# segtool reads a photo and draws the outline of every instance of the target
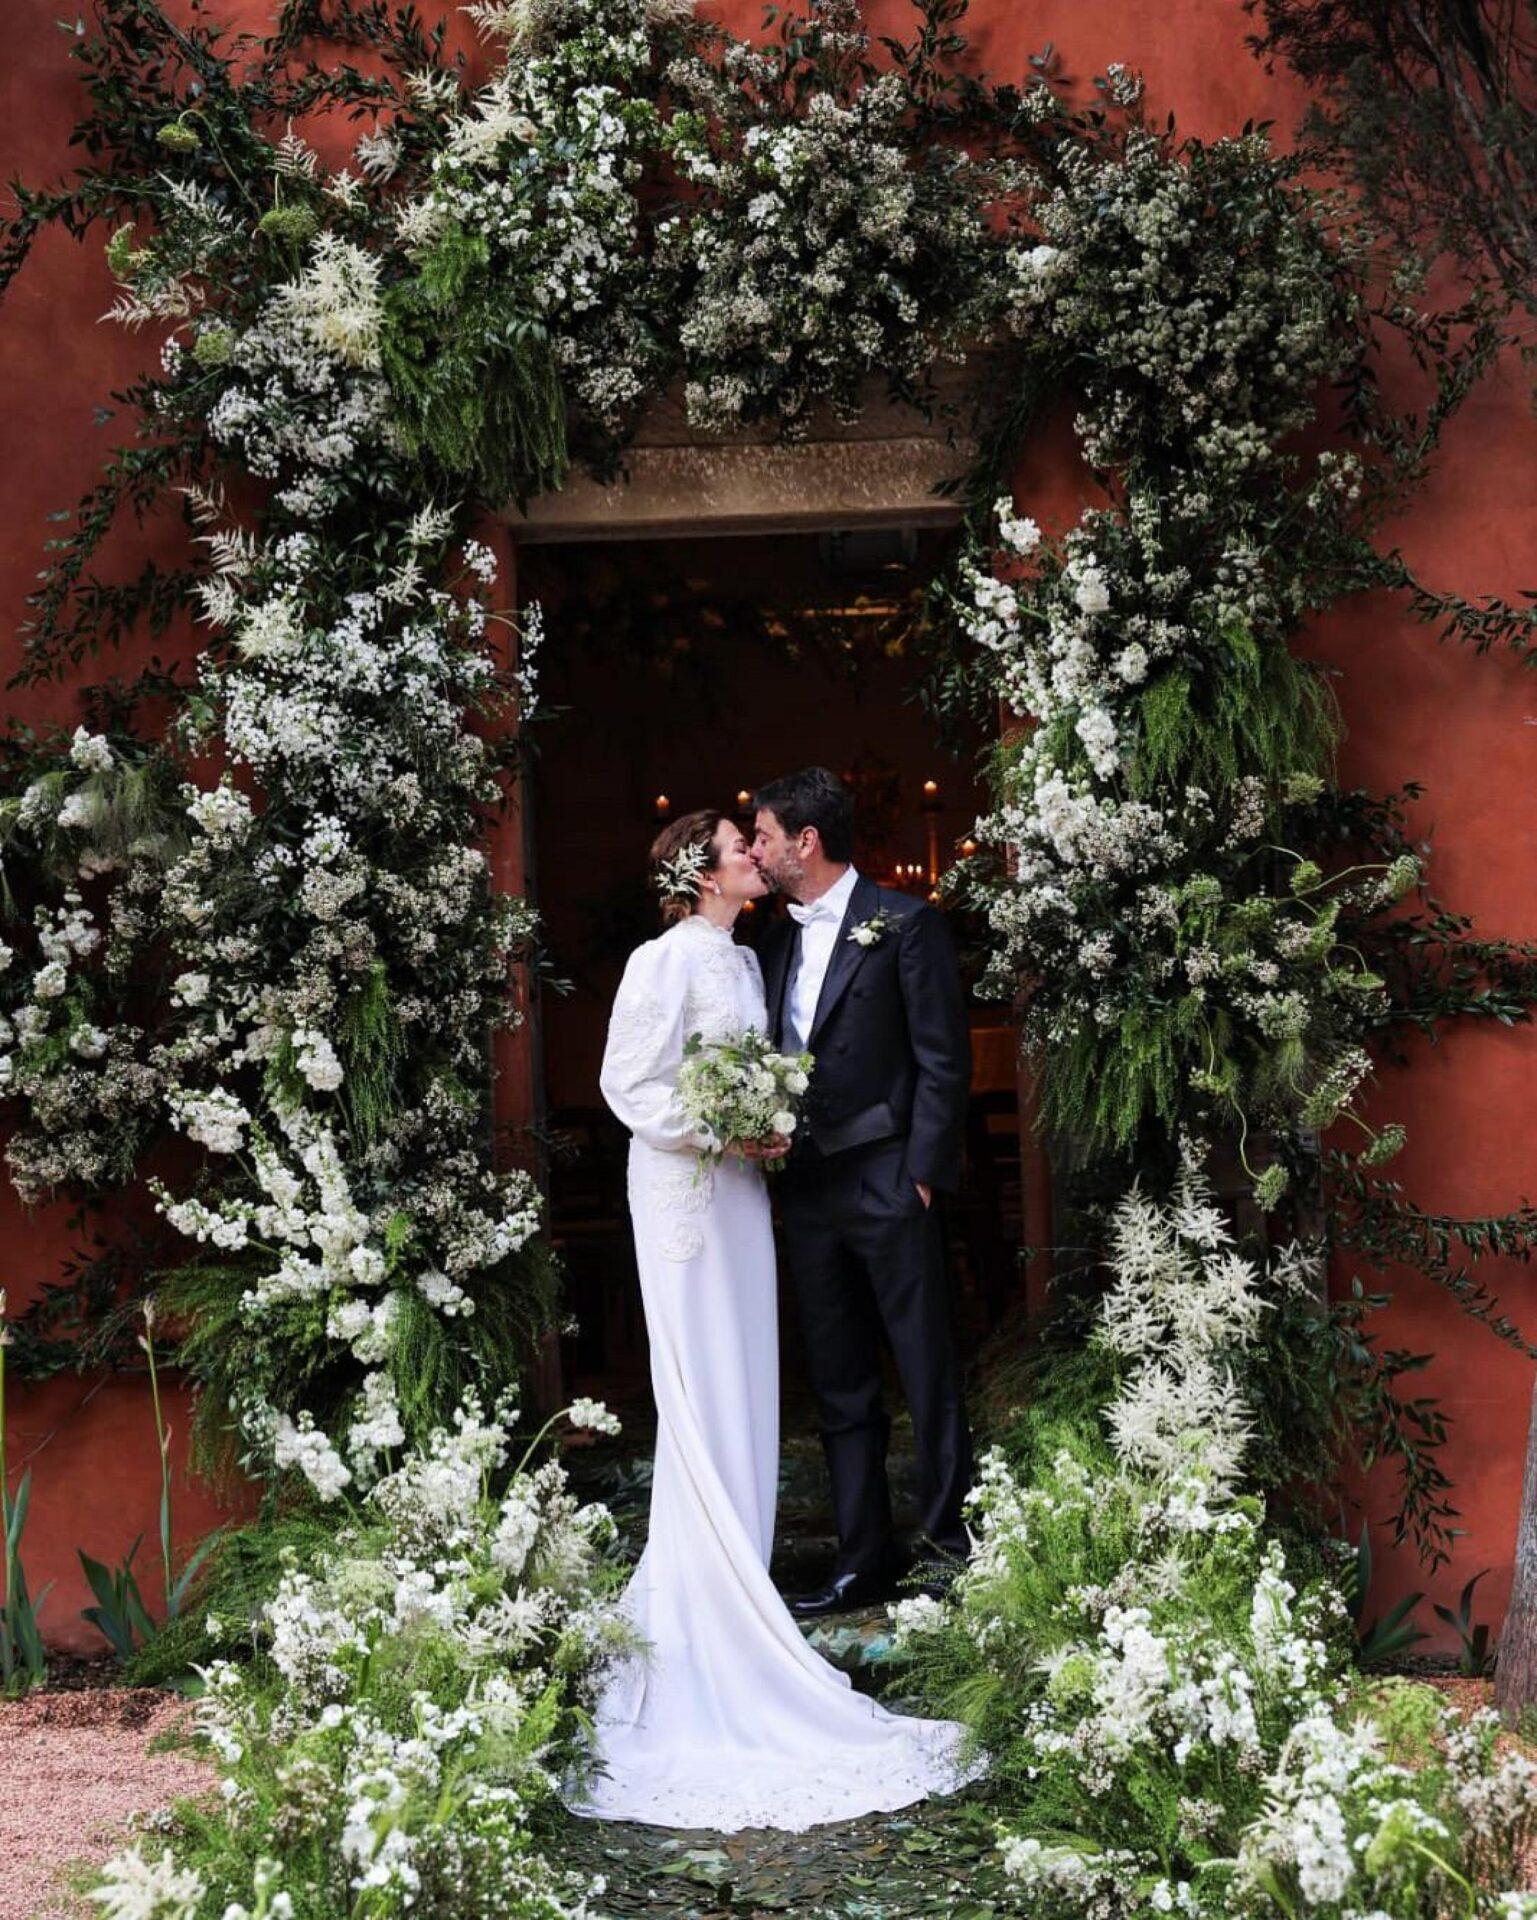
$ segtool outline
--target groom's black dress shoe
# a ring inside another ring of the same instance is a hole
[[[852,1572],[832,1577],[823,1588],[789,1599],[787,1604],[795,1617],[805,1619],[876,1604],[896,1598],[897,1588],[894,1579],[889,1574]]]

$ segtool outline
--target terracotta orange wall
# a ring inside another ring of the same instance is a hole
[[[1491,933],[1537,938],[1532,879],[1537,870],[1537,703],[1530,679],[1504,659],[1477,660],[1436,642],[1389,601],[1357,602],[1321,624],[1309,645],[1343,669],[1347,776],[1384,788],[1410,777],[1426,784],[1416,823],[1436,836],[1436,891]],[[74,505],[123,420],[93,428],[90,409],[145,361],[148,342],[96,322],[112,296],[96,239],[83,248],[50,235],[0,305],[0,607],[7,663],[54,509]],[[1254,118],[1294,125],[1302,99],[1287,78],[1266,75],[1243,47],[1246,19],[1238,0],[975,1],[969,29],[979,62],[997,77],[1022,73],[1027,53],[1052,41],[1081,80],[1116,59],[1144,72],[1155,113],[1174,109],[1184,131],[1214,137]],[[58,1642],[90,1643],[74,1616],[87,1597],[74,1569],[74,1547],[115,1558],[141,1528],[153,1543],[157,1484],[148,1407],[141,1383],[68,1380],[13,1396],[9,1441],[13,1467],[27,1457],[35,1473],[27,1558],[34,1588],[58,1576],[43,1619]],[[1503,1210],[1532,1188],[1527,1089],[1535,1050],[1525,1030],[1470,1031],[1416,1051],[1409,1073],[1387,1072],[1376,1105],[1409,1125],[1410,1145],[1398,1166],[1411,1195],[1426,1207],[1472,1212]],[[1436,1598],[1449,1597],[1469,1572],[1489,1566],[1479,1611],[1497,1616],[1508,1593],[1531,1368],[1433,1293],[1403,1282],[1387,1335],[1438,1357],[1423,1381],[1457,1422],[1450,1460],[1467,1537],[1456,1565],[1436,1582]],[[1434,586],[1513,594],[1531,579],[1535,434],[1514,368],[1483,386],[1454,427],[1431,488],[1393,535]],[[0,172],[36,183],[61,179],[81,156],[66,141],[83,101],[52,7],[24,7],[9,24],[8,58],[0,75]],[[72,1244],[61,1207],[27,1215],[0,1181],[0,1229],[11,1252],[4,1275],[18,1304],[56,1270]],[[1081,484],[1060,430],[1047,432],[1020,464],[1020,495],[1056,524],[1072,514]],[[277,10],[271,0],[226,0],[221,13],[234,29],[268,30]],[[53,687],[16,703],[32,719],[75,719],[68,693]],[[1528,1279],[1517,1268],[1502,1277],[1510,1308],[1537,1329]],[[180,1523],[190,1534],[214,1509],[190,1484],[180,1491]],[[883,0],[868,10],[877,31],[906,32],[906,8]],[[1402,1557],[1383,1574],[1384,1597],[1420,1583],[1413,1562]],[[742,32],[759,29],[758,0],[712,9]],[[520,871],[516,822],[497,853],[501,873]],[[454,21],[458,43],[475,44],[446,0],[424,10]],[[339,126],[323,144],[338,162],[353,134]],[[178,1454],[187,1420],[177,1409]]]

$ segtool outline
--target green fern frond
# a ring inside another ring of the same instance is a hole
[[[550,336],[538,320],[517,309],[508,290],[482,282],[486,256],[484,238],[452,227],[443,233],[423,260],[415,279],[388,290],[381,338],[382,366],[392,391],[402,434],[412,454],[429,456],[451,475],[472,477],[493,506],[560,488],[569,464],[564,396]]]
[[[336,1041],[344,1072],[340,1098],[354,1139],[361,1145],[377,1141],[385,1122],[400,1107],[400,1069],[408,1054],[383,961],[375,959],[358,988],[342,1006]]]

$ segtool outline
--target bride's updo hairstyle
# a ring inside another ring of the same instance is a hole
[[[714,843],[717,829],[725,816],[720,810],[707,808],[690,812],[669,823],[656,836],[650,848],[649,863],[650,880],[660,895],[663,921],[669,924],[687,918],[694,912],[698,899],[698,880],[718,865],[718,853]]]

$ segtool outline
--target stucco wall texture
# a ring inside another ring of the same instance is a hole
[[[1382,790],[1414,778],[1426,788],[1412,818],[1434,837],[1433,888],[1490,934],[1537,938],[1537,681],[1507,657],[1474,658],[1412,622],[1391,597],[1355,599],[1316,625],[1307,649],[1337,667],[1347,725],[1344,776]],[[93,426],[92,411],[155,355],[159,340],[98,322],[113,298],[99,232],[83,249],[56,231],[44,239],[0,306],[0,658],[7,677],[20,657],[16,634],[57,508],[70,507],[96,478],[108,447],[128,432],[126,415]],[[88,1600],[75,1548],[114,1562],[142,1530],[140,1571],[154,1576],[158,1472],[145,1382],[69,1375],[8,1395],[11,1473],[34,1472],[25,1559],[33,1592],[55,1580],[42,1619],[56,1647],[101,1646],[77,1612]],[[968,28],[977,63],[996,77],[1022,75],[1028,54],[1052,43],[1079,82],[1117,60],[1144,72],[1153,113],[1175,112],[1183,132],[1212,138],[1260,118],[1286,136],[1305,102],[1289,77],[1267,74],[1243,44],[1248,22],[1237,0],[974,0]],[[1394,1169],[1421,1206],[1470,1214],[1500,1212],[1537,1189],[1530,1140],[1537,1034],[1491,1026],[1412,1046],[1408,1070],[1384,1069],[1372,1115],[1406,1122],[1410,1143]],[[1479,1614],[1498,1619],[1509,1592],[1532,1366],[1412,1276],[1388,1275],[1397,1292],[1384,1337],[1437,1358],[1421,1380],[1455,1422],[1448,1457],[1464,1532],[1455,1561],[1430,1583],[1432,1597],[1449,1601],[1472,1571],[1492,1569],[1479,1592]],[[1532,582],[1537,440],[1520,369],[1509,364],[1483,383],[1454,425],[1429,487],[1389,535],[1430,585],[1467,594],[1517,594]],[[0,78],[0,173],[35,184],[62,180],[84,156],[67,139],[86,101],[53,5],[16,8]],[[0,1180],[1,1281],[19,1310],[80,1243],[63,1204],[28,1212]],[[1051,528],[1070,522],[1087,493],[1062,417],[1048,425],[1020,462],[1018,496]],[[172,1390],[178,1538],[188,1540],[227,1510],[185,1470],[186,1400]],[[179,528],[169,519],[162,530],[124,528],[100,566],[105,576],[137,566],[148,544],[175,553]],[[5,694],[6,706],[37,722],[78,720],[68,685]],[[1489,1271],[1518,1321],[1537,1330],[1537,1286],[1514,1264]],[[276,0],[220,0],[201,11],[258,36],[272,27]],[[1378,1602],[1428,1583],[1404,1552],[1380,1565]],[[358,130],[342,122],[306,129],[331,164],[340,165]],[[451,18],[454,41],[482,61],[470,24],[444,0],[426,0],[426,16]],[[502,883],[517,884],[520,860],[515,819],[495,853]],[[885,0],[868,8],[875,32],[904,32],[907,8]],[[740,32],[758,30],[757,0],[714,9]],[[527,1096],[527,1063],[509,1077],[511,1101]],[[138,652],[175,655],[184,630]],[[172,0],[171,16],[186,19],[191,0]]]

